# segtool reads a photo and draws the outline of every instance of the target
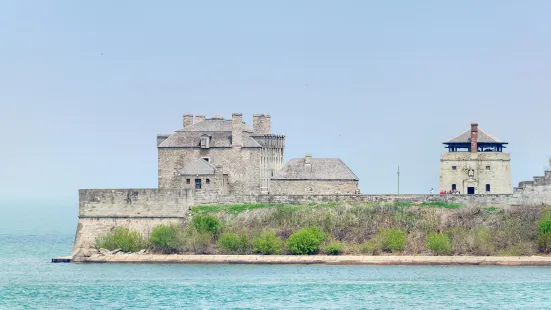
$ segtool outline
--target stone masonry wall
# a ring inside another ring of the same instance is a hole
[[[79,191],[79,218],[75,238],[74,251],[83,248],[92,247],[95,238],[101,234],[105,233],[117,226],[122,226],[138,231],[147,237],[155,226],[174,222],[187,223],[190,207],[197,205],[249,203],[271,203],[304,204],[311,202],[338,202],[363,203],[424,202],[428,201],[452,203],[492,205],[525,205],[542,204],[551,205],[551,185],[527,186],[522,190],[517,190],[514,195],[364,195],[323,195],[315,194],[293,195],[219,195],[217,191],[205,191],[165,189],[85,189]]]
[[[207,149],[187,148],[160,148],[158,151],[158,184],[159,188],[184,188],[186,178],[176,174],[185,164],[193,162],[202,157],[208,157],[211,164],[215,166],[219,165],[223,167],[223,173],[229,175],[229,192],[240,193],[260,194],[260,178],[261,148],[211,148]]]
[[[356,194],[356,190],[358,189],[358,182],[356,181],[323,180],[290,180],[272,179],[270,187],[270,194],[275,195],[287,194],[290,195],[321,194],[321,193],[330,195],[333,194]]]
[[[467,193],[467,187],[471,186],[476,188],[475,194],[486,194],[486,184],[490,184],[491,194],[513,194],[512,187],[510,163],[510,154],[498,152],[481,152],[477,153],[463,152],[450,152],[441,154],[440,175],[440,186],[439,190],[443,190],[447,191],[452,189],[452,184],[456,184],[458,190],[462,193]],[[474,170],[474,176],[470,177],[467,172],[471,169]],[[455,171],[452,167],[456,167]]]

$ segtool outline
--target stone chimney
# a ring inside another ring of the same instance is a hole
[[[471,152],[473,153],[477,153],[478,147],[478,123],[471,123]]]
[[[312,163],[312,154],[309,153],[305,155],[305,165],[311,165]]]
[[[237,147],[239,148],[243,146],[243,139],[242,128],[243,120],[242,113],[233,113],[232,116],[232,147]]]
[[[195,118],[195,124],[196,124],[205,120],[205,116],[203,115],[196,115]]]
[[[253,129],[255,134],[270,134],[271,132],[271,120],[270,115],[258,114],[254,114],[253,117]]]
[[[192,125],[193,125],[193,114],[184,114],[183,117],[183,127],[186,128]]]

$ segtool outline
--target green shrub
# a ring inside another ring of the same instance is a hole
[[[540,252],[547,253],[551,253],[551,212],[547,211],[540,219],[537,226],[538,230],[538,248]]]
[[[434,252],[435,254],[440,255],[449,255],[452,251],[449,238],[447,235],[440,233],[436,234],[430,234],[427,239],[427,241],[426,248]]]
[[[360,249],[362,253],[372,255],[377,255],[381,253],[382,251],[382,241],[379,235],[375,236],[375,237],[360,245]]]
[[[248,240],[246,235],[239,236],[234,233],[223,233],[219,238],[217,242],[217,246],[225,252],[228,253],[234,253],[243,254],[247,251],[248,247]]]
[[[195,215],[192,220],[192,225],[198,232],[203,233],[208,233],[214,236],[220,232],[222,225],[220,221],[217,217],[209,215]]]
[[[185,240],[183,230],[181,226],[177,224],[172,224],[168,225],[158,225],[153,229],[149,240],[151,245],[155,250],[160,251],[167,254],[175,253],[182,249]]]
[[[277,254],[281,253],[283,242],[276,234],[276,233],[271,231],[267,231],[259,236],[253,239],[253,251],[265,255]]]
[[[97,249],[104,248],[108,250],[112,250],[119,249],[124,252],[135,252],[146,247],[147,247],[147,243],[141,234],[123,227],[117,227],[110,232],[99,236],[95,240],[95,246]]]
[[[298,255],[305,255],[317,253],[319,250],[320,244],[325,240],[326,236],[324,232],[317,226],[312,227],[300,229],[291,235],[287,240],[286,244],[288,249],[291,254]]]
[[[380,231],[381,240],[382,244],[382,251],[395,252],[403,251],[405,247],[406,241],[406,233],[400,230],[396,229],[385,229]]]
[[[324,247],[325,252],[329,255],[337,255],[341,254],[343,250],[343,246],[342,243],[336,242],[332,242]]]
[[[200,232],[193,228],[186,230],[185,237],[185,249],[196,254],[203,254],[207,253],[213,242],[213,237],[210,232]]]

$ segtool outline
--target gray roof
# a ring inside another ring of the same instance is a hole
[[[231,147],[232,125],[232,121],[219,118],[214,118],[212,119],[206,119],[200,122],[179,130],[168,136],[169,137],[157,146],[160,148],[183,147],[193,148],[200,147],[201,136],[208,134],[211,138],[210,147],[214,148],[225,147]],[[250,136],[254,134],[252,127],[244,123],[242,124],[243,142],[243,147],[249,147],[253,148],[260,147],[262,146]]]
[[[311,158],[311,165],[305,165],[305,158],[296,158],[290,160],[272,179],[299,180],[351,180],[358,181],[359,179],[343,161],[338,158]]]
[[[189,131],[210,132],[232,132],[232,120],[219,119],[217,118],[215,119],[206,119],[200,122],[179,130],[177,132],[185,131],[185,132]],[[245,132],[252,132],[254,131],[252,127],[244,123],[242,125],[242,130]]]
[[[162,148],[181,147],[196,148],[200,147],[201,136],[206,134],[211,137],[210,144],[210,148],[231,147],[231,132],[210,132],[188,131],[177,131],[162,142],[158,147]],[[260,147],[262,146],[245,132],[243,132],[243,147]]]
[[[216,170],[215,167],[203,159],[199,159],[195,161],[188,164],[182,169],[180,170],[180,174],[183,175],[214,175]]]
[[[479,127],[478,130],[478,142],[481,143],[499,143],[508,144],[502,140],[495,137],[485,131]],[[471,134],[471,130],[469,129],[460,135],[445,143],[470,143]]]

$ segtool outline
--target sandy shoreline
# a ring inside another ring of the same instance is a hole
[[[326,256],[322,255],[306,256],[280,255],[178,255],[161,255],[149,254],[137,255],[133,254],[115,255],[96,255],[89,257],[83,257],[72,259],[73,263],[133,263],[174,264],[308,264],[331,265],[488,265],[511,266],[551,266],[551,257],[537,256],[509,257],[493,256]]]

